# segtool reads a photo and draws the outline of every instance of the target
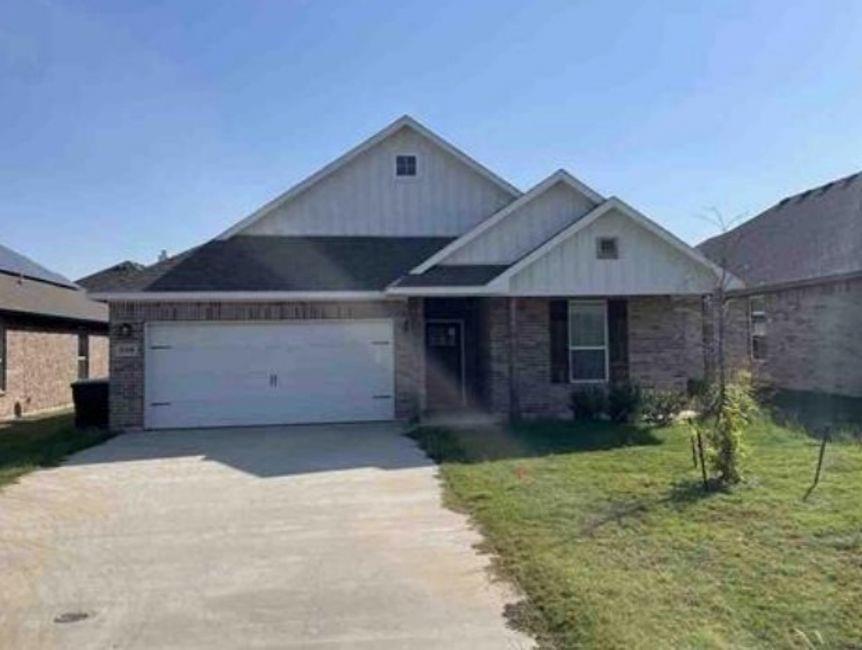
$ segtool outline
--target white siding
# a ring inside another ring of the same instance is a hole
[[[241,234],[264,235],[445,236],[458,236],[512,201],[514,197],[412,129],[405,127],[363,153],[338,170],[243,230]],[[410,179],[396,179],[394,171],[396,154],[414,154],[418,156],[418,176]]]
[[[441,264],[505,264],[512,263],[540,245],[595,207],[595,203],[567,184],[559,182],[513,212],[445,259]]]
[[[588,296],[704,293],[713,289],[715,280],[712,272],[620,212],[612,210],[555,247],[511,278],[511,289],[514,294],[531,295],[581,295]],[[611,260],[596,259],[596,238],[605,236],[618,238],[619,258]]]

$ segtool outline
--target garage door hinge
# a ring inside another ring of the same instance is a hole
[[[150,405],[151,407],[164,406],[168,406],[172,404],[169,402],[151,402]]]
[[[390,395],[375,395],[374,394],[373,399],[391,399],[392,396]]]

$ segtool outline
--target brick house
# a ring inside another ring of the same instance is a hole
[[[105,377],[108,371],[107,307],[88,298],[84,291],[62,276],[52,272],[10,249],[0,246],[0,420],[69,406],[72,400],[70,384],[77,379]]]
[[[713,291],[721,270],[692,248],[616,197],[605,197],[561,169],[524,193],[406,115],[205,244],[135,273],[92,295],[109,303],[111,347],[111,423],[116,430],[416,418],[429,411],[480,408],[497,415],[556,416],[567,414],[572,389],[630,379],[647,386],[679,389],[705,373],[703,296]]]
[[[744,281],[746,289],[737,292],[739,309],[745,315],[737,330],[745,333],[747,352],[756,377],[779,388],[862,398],[862,212],[862,172],[784,198],[764,212],[723,235],[705,241],[698,247],[708,258],[730,270]]]

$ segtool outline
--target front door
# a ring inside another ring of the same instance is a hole
[[[437,410],[463,406],[465,402],[464,385],[464,367],[463,322],[458,320],[428,320],[426,324],[425,336],[426,360],[426,389],[427,409]]]

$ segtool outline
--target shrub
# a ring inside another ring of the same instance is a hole
[[[707,448],[707,462],[712,472],[716,474],[721,483],[730,484],[738,483],[742,478],[740,466],[745,454],[744,435],[747,428],[759,411],[755,396],[755,391],[750,376],[746,374],[740,374],[734,381],[726,386],[723,402],[719,403],[716,414],[705,419],[701,424],[701,430],[705,437]]]
[[[645,421],[660,426],[667,426],[672,424],[676,415],[688,405],[688,398],[684,393],[673,391],[650,390],[643,393],[642,417]]]
[[[589,386],[576,389],[572,392],[570,400],[570,405],[573,415],[576,420],[595,420],[607,412],[607,407],[608,403],[606,390],[595,386]]]
[[[618,423],[626,423],[631,422],[637,418],[642,408],[642,391],[638,385],[630,382],[625,382],[614,385],[611,389],[608,395],[608,402],[607,413],[611,420]]]

